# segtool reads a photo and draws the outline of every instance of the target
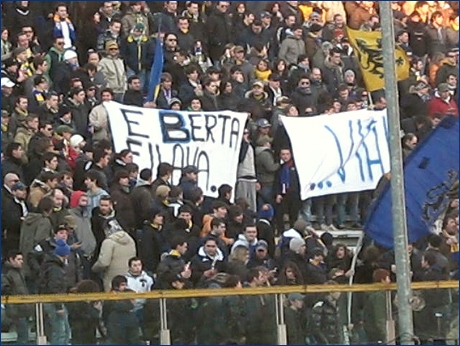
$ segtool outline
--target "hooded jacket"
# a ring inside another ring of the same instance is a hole
[[[289,35],[282,43],[279,52],[278,57],[286,61],[288,65],[291,64],[296,64],[298,59],[299,55],[306,54],[305,42],[301,38],[299,39],[295,38],[293,35]]]
[[[36,213],[28,213],[23,222],[21,227],[20,236],[19,250],[24,254],[24,268],[23,266],[24,273],[27,277],[30,273],[31,275],[27,261],[27,254],[33,251],[34,244],[35,245],[49,237],[53,237],[53,227],[50,219],[42,214]]]
[[[109,235],[102,243],[98,259],[92,268],[92,271],[97,272],[103,272],[103,277],[104,289],[106,292],[110,291],[112,279],[117,275],[123,275],[129,271],[128,262],[129,259],[136,256],[136,249],[135,242],[127,232],[120,230]]]
[[[218,272],[224,271],[224,254],[217,246],[216,250],[216,254],[214,257],[210,257],[205,251],[203,245],[199,249],[197,254],[192,258],[191,262],[192,274],[191,279],[195,286],[201,286],[207,278],[203,276],[204,272],[213,268]]]
[[[323,77],[323,81],[325,84],[329,93],[331,93],[333,96],[337,94],[339,85],[343,82],[343,75],[344,65],[341,60],[340,65],[336,65],[332,63],[329,56],[327,56],[324,62],[324,67],[322,71]]]

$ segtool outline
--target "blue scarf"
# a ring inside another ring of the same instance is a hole
[[[291,168],[291,164],[290,163],[286,163],[281,169],[280,175],[280,179],[281,187],[282,187],[281,191],[283,194],[287,193],[290,188],[291,176],[291,171],[290,173]]]

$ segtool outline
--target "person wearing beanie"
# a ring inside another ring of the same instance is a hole
[[[306,249],[306,245],[305,240],[299,237],[293,237],[288,243],[288,249],[282,258],[282,263],[281,267],[283,267],[285,263],[289,261],[295,263],[299,269],[300,273],[301,273],[303,282],[306,282],[307,270]]]
[[[66,265],[71,249],[64,239],[56,240],[54,251],[51,254],[47,255],[43,263],[40,268],[40,276],[38,282],[38,294],[63,294],[68,292]],[[44,309],[46,316],[50,322],[50,344],[59,345],[65,345],[69,344],[70,338],[70,327],[68,319],[68,313],[67,308],[64,303],[44,303]]]

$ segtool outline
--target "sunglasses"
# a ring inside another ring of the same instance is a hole
[[[60,46],[62,46],[66,43],[62,42],[57,42],[56,44]]]
[[[167,41],[177,42],[177,39],[167,39]]]

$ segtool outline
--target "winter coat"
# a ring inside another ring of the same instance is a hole
[[[163,288],[161,287],[167,288],[167,282],[173,277],[181,278],[181,274],[185,268],[185,262],[181,256],[173,249],[169,254],[164,257],[159,264],[157,269],[158,287]]]
[[[369,11],[358,5],[357,7],[350,12],[348,12],[349,17],[347,21],[348,26],[352,29],[356,30],[360,30],[361,25],[368,21],[369,21],[371,15]]]
[[[202,110],[205,111],[216,111],[220,110],[218,102],[217,95],[210,94],[209,92],[205,90],[203,96],[199,97],[202,105]]]
[[[106,292],[110,291],[112,279],[117,275],[124,275],[128,270],[128,260],[132,257],[136,257],[136,249],[135,242],[127,232],[121,230],[110,234],[102,243],[98,259],[91,269],[95,272],[103,272],[103,277],[104,289]]]
[[[126,37],[130,35],[131,30],[134,28],[137,23],[142,23],[144,26],[144,32],[149,33],[149,23],[148,19],[142,12],[140,13],[135,13],[130,9],[128,9],[125,15],[121,18],[123,32]]]
[[[134,344],[132,345],[140,344],[139,325],[139,321],[134,311],[133,303],[129,300],[120,300],[111,305],[112,309],[107,322],[107,338],[110,344]]]
[[[209,17],[206,22],[206,29],[208,40],[209,47],[216,47],[221,48],[223,53],[223,47],[228,43],[232,41],[232,29],[230,19],[227,14],[223,14],[216,10]]]
[[[136,41],[132,35],[129,35],[126,40],[122,41],[120,53],[122,58],[125,63],[126,67],[132,70],[137,74],[142,70],[150,70],[154,56],[154,45],[150,39],[147,36],[143,35]]]
[[[70,326],[72,331],[72,341],[76,344],[97,344],[96,331],[99,325],[99,319],[100,312],[93,306],[93,302],[73,302],[65,304],[68,309]]]
[[[8,157],[2,161],[2,177],[4,178],[6,174],[10,173],[14,173],[18,175],[18,176],[22,181],[24,178],[23,168],[22,165],[23,165],[22,161],[13,157]]]
[[[458,106],[455,99],[451,96],[449,100],[444,100],[436,93],[435,97],[429,102],[428,107],[428,116],[434,118],[435,114],[439,113],[443,115],[452,115],[457,118],[459,114],[458,110]]]
[[[20,144],[24,151],[24,153],[22,157],[23,162],[27,164],[28,160],[27,154],[30,140],[34,133],[32,130],[22,126],[21,126],[17,128],[16,136],[15,134],[14,138],[14,142],[16,142]]]
[[[401,119],[412,117],[418,115],[428,115],[428,103],[424,101],[421,97],[414,93],[415,94],[407,94],[402,97],[400,102],[401,114]]]
[[[433,25],[429,25],[428,27],[427,25],[426,31],[428,38],[428,53],[432,58],[435,53],[441,52],[439,53],[446,53],[447,48],[446,45],[447,41],[447,37],[446,28],[442,27],[441,26],[440,33],[442,37],[442,41],[439,39],[438,34],[438,29],[436,29]]]
[[[130,194],[130,196],[134,210],[136,223],[136,228],[141,230],[144,221],[150,219],[150,213],[153,197],[151,185],[144,181],[138,180],[137,186],[134,188]]]
[[[89,114],[89,123],[93,128],[93,141],[99,141],[105,139],[110,140],[109,132],[110,133],[108,121],[108,116],[107,111],[104,106],[101,104],[94,107]]]
[[[366,333],[367,339],[370,343],[377,343],[378,341],[385,342],[389,339],[386,332],[386,319],[387,315],[386,310],[386,291],[377,291],[375,292],[364,292],[364,298],[363,315],[364,329]]]
[[[306,54],[306,50],[305,43],[302,39],[297,39],[292,35],[287,37],[281,44],[280,49],[278,55],[279,58],[285,60],[287,64],[297,64],[297,60],[299,55]]]
[[[30,276],[29,267],[27,261],[27,255],[32,251],[34,246],[40,242],[48,238],[48,237],[52,237],[54,233],[52,224],[49,218],[41,214],[31,212],[27,214],[21,226],[21,232],[20,236],[19,249],[24,255],[24,265],[23,269],[26,276]]]
[[[207,255],[202,245],[199,249],[197,254],[193,257],[191,261],[191,265],[192,273],[191,280],[195,287],[199,287],[203,285],[206,278],[203,274],[204,272],[213,268],[218,272],[221,272],[225,270],[224,258],[223,254],[218,247],[216,250],[216,256],[213,258]]]
[[[311,107],[315,106],[315,99],[313,94],[310,88],[306,89],[305,88],[297,87],[291,95],[291,99],[293,104],[298,109],[300,114],[304,114],[307,107]]]
[[[149,292],[153,286],[154,282],[153,278],[144,271],[142,271],[140,275],[135,276],[129,271],[125,276],[127,280],[127,287],[132,290],[139,293]],[[147,299],[136,299],[134,305],[134,310],[138,310],[142,308],[146,303]]]
[[[68,287],[66,271],[64,262],[58,257],[54,255],[47,255],[40,269],[40,275],[38,283],[38,290],[39,294],[58,294],[67,293],[67,289]],[[55,303],[56,310],[60,310],[64,309],[64,303]]]
[[[143,107],[144,101],[144,97],[141,90],[137,91],[139,90],[128,89],[125,93],[124,95],[123,102],[124,105],[130,105],[139,107]]]
[[[98,70],[102,72],[107,82],[107,87],[111,88],[116,94],[120,94],[124,93],[127,88],[127,81],[125,69],[123,60],[120,58],[115,58],[108,56],[101,59]]]
[[[111,191],[111,196],[113,203],[114,209],[116,212],[119,221],[123,229],[127,232],[131,234],[136,227],[136,221],[135,216],[134,207],[131,200],[129,190],[125,191],[119,184],[113,184]]]
[[[27,295],[29,294],[25,280],[22,270],[14,267],[8,262],[5,262],[2,268],[2,295]],[[34,306],[30,304],[6,304],[5,307],[7,316],[13,319],[15,318],[28,317],[32,316],[34,312]]]
[[[3,237],[2,241],[12,247],[7,247],[10,249],[19,249],[20,231],[22,223],[23,222],[21,218],[24,216],[23,209],[21,202],[15,198],[6,198],[2,204],[2,223]],[[22,202],[25,204],[25,201]]]
[[[85,138],[89,138],[89,134],[88,130],[89,120],[88,113],[89,115],[89,110],[85,104],[86,103],[76,104],[72,99],[68,98],[66,103],[70,110],[72,114],[72,120],[74,121],[77,133],[81,135]]]
[[[342,344],[342,327],[339,318],[339,314],[338,307],[329,301],[331,298],[329,296],[317,302],[313,307],[311,314],[311,320],[309,324],[309,330],[311,334],[315,339],[315,343],[320,344]]]
[[[91,227],[91,220],[90,222],[91,213],[88,213],[86,208],[82,209],[78,207],[69,210],[69,215],[73,216],[75,220],[76,224],[75,234],[78,241],[82,242],[80,249],[84,254],[90,256],[94,253],[96,245],[96,241],[93,233]]]
[[[162,232],[164,231],[153,226],[149,221],[145,221],[143,227],[138,228],[143,230],[138,244],[138,248],[139,256],[142,260],[145,269],[150,272],[156,272],[158,266],[160,262],[160,258],[161,254],[168,251],[166,247],[165,241]]]
[[[287,329],[287,345],[298,345],[305,344],[306,333],[305,322],[303,318],[303,314],[301,310],[295,310],[287,306],[284,310],[285,317],[285,322]]]
[[[333,97],[337,94],[339,85],[343,82],[343,72],[344,66],[342,61],[340,65],[335,65],[331,63],[329,55],[325,60],[324,67],[322,71],[323,81],[326,86],[328,91]]]
[[[458,77],[458,68],[459,68],[457,64],[451,64],[447,59],[443,61],[441,66],[438,70],[436,74],[435,80],[435,84],[436,86],[440,84],[441,83],[445,83],[449,74],[453,74]]]

